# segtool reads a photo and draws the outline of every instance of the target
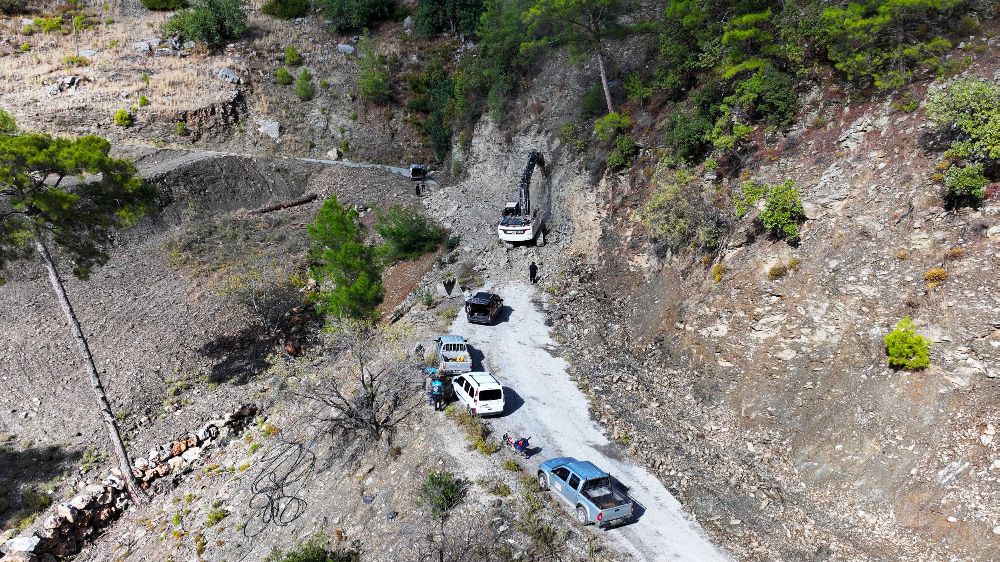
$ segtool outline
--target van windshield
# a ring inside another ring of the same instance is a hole
[[[479,398],[480,401],[485,401],[502,400],[502,389],[487,389],[480,391]]]

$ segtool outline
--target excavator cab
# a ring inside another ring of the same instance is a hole
[[[544,172],[544,160],[540,152],[534,151],[529,154],[529,158],[522,175],[517,194],[519,199],[514,202],[506,202],[502,211],[500,220],[497,227],[499,239],[503,242],[510,244],[516,242],[529,242],[534,241],[536,245],[544,245],[544,223],[537,210],[531,208],[530,195],[529,191],[532,173],[536,165],[542,167]]]

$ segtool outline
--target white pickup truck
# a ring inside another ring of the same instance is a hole
[[[457,335],[443,335],[435,339],[436,351],[439,372],[450,375],[466,373],[472,371],[472,363],[468,345],[466,340],[463,336]]]

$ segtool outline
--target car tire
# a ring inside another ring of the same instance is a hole
[[[579,523],[584,526],[587,526],[589,523],[588,517],[586,509],[582,506],[577,506],[576,513],[576,517]]]
[[[549,489],[548,480],[543,472],[538,472],[538,482],[540,489],[544,491]]]

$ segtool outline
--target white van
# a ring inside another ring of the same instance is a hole
[[[503,413],[505,404],[502,386],[493,375],[487,372],[472,372],[452,378],[452,381],[455,397],[469,409],[470,413],[478,415],[499,415]]]

